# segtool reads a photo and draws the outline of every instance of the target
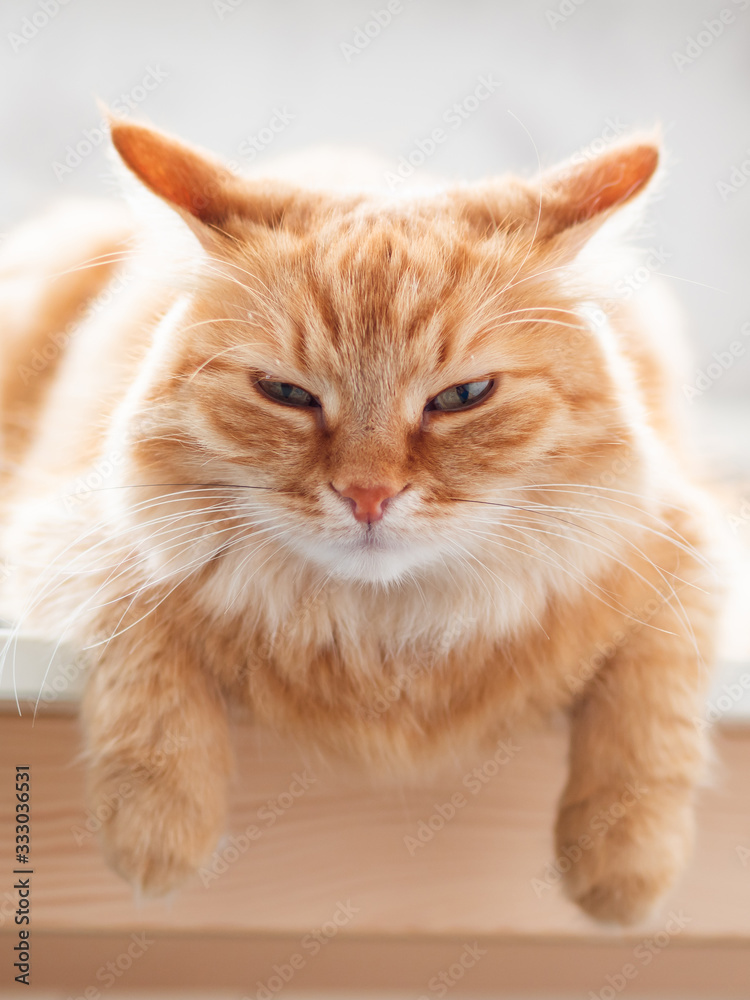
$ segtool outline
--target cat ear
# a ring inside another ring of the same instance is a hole
[[[240,220],[272,227],[278,226],[291,197],[289,190],[281,191],[265,183],[256,188],[233,173],[212,155],[198,150],[163,132],[130,121],[109,116],[112,142],[123,163],[144,185],[178,212],[203,244],[215,249],[219,236],[231,237]]]
[[[656,137],[648,135],[613,146],[597,157],[579,160],[544,172],[535,181],[521,181],[515,178],[506,178],[473,187],[468,193],[459,193],[465,218],[484,238],[501,231],[515,233],[533,240],[534,248],[543,252],[555,249],[568,257],[575,255],[605,221],[644,190],[656,170],[659,158],[659,146]]]
[[[541,195],[541,206],[538,213],[538,235],[544,239],[569,238],[573,244],[585,242],[613,212],[626,204],[642,192],[656,171],[659,159],[659,147],[654,136],[630,141],[611,148],[597,157],[556,168],[541,175],[538,190]]]

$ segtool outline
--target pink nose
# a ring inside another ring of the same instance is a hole
[[[390,484],[379,484],[371,486],[360,486],[351,484],[337,488],[332,482],[331,487],[343,497],[351,502],[355,519],[360,522],[372,523],[380,520],[383,516],[384,509],[389,500],[401,492],[400,488]]]

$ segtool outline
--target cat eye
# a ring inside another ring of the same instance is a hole
[[[283,404],[299,407],[320,407],[320,403],[315,396],[302,388],[293,384],[264,378],[260,378],[256,383],[257,387],[270,399]]]
[[[494,386],[494,380],[488,379],[454,386],[441,392],[430,401],[425,409],[446,412],[456,411],[473,406],[485,399],[489,394]]]

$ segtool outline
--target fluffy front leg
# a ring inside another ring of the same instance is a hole
[[[161,895],[180,885],[210,853],[222,831],[225,814],[225,790],[230,761],[226,713],[215,680],[202,670],[189,643],[151,617],[113,640],[104,650],[89,679],[83,709],[89,764],[89,799],[94,814],[104,818],[100,837],[109,865],[147,895]]]
[[[573,711],[569,779],[561,801],[556,831],[558,857],[570,865],[565,876],[567,893],[588,913],[601,920],[629,924],[642,920],[683,869],[693,844],[693,792],[704,771],[706,740],[699,724],[712,654],[712,624],[705,597],[692,588],[683,588],[679,594],[682,610],[675,599],[653,599],[659,610],[642,626],[626,625],[612,643],[614,654],[587,687]]]

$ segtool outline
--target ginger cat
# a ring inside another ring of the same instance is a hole
[[[401,776],[448,755],[477,749],[563,709],[570,717],[570,773],[555,826],[558,854],[590,841],[566,876],[570,898],[598,919],[628,923],[642,918],[680,872],[691,848],[693,796],[707,755],[699,717],[713,658],[717,589],[706,568],[713,547],[709,508],[681,470],[664,347],[671,320],[651,302],[612,300],[599,270],[613,253],[615,220],[632,214],[657,167],[658,147],[650,137],[634,137],[594,158],[525,180],[512,177],[398,193],[312,188],[285,180],[240,178],[209,156],[149,127],[113,119],[113,145],[140,190],[141,213],[89,202],[64,207],[13,234],[2,249],[3,554],[11,568],[3,605],[18,623],[89,647],[90,671],[83,709],[93,809],[126,780],[135,789],[103,827],[102,844],[115,870],[151,894],[178,886],[210,853],[222,831],[229,753],[226,705],[247,705],[257,720]],[[595,834],[595,816],[624,802],[618,822]],[[166,733],[180,749],[150,766]]]

